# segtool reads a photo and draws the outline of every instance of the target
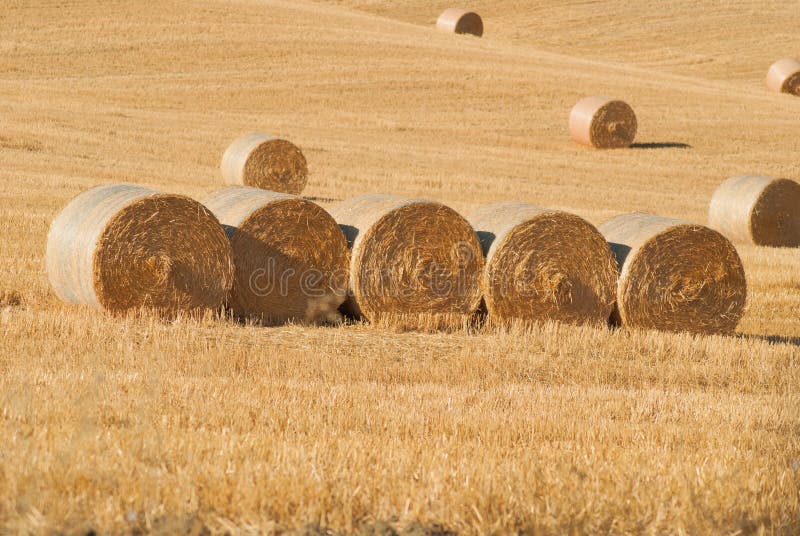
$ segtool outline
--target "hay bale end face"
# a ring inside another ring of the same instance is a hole
[[[230,245],[218,221],[210,211],[195,201],[183,196],[164,194],[132,185],[114,185],[94,188],[75,197],[53,221],[47,240],[46,263],[49,281],[56,295],[66,302],[87,305],[113,312],[148,307],[167,314],[220,307],[233,282],[233,263]]]
[[[654,330],[710,334],[728,334],[734,331],[744,311],[747,290],[743,265],[733,245],[719,233],[704,226],[662,217],[638,213],[619,216],[602,224],[599,229],[609,243],[620,267],[615,320],[623,325]]]
[[[458,8],[451,8],[444,11],[439,17],[437,21],[437,29],[450,33],[463,34],[468,34],[480,37],[483,35],[484,29],[483,23],[481,18],[477,13]]]
[[[254,133],[239,138],[232,143],[224,153],[221,165],[222,174],[226,184],[249,186],[272,191],[294,194],[301,194],[307,182],[308,171],[306,158],[297,146],[288,141],[262,134]]]
[[[775,93],[785,93],[796,96],[800,96],[800,61],[793,58],[784,58],[774,63],[768,71],[766,81],[768,88]]]
[[[502,202],[482,206],[468,218],[478,234],[486,259],[483,277],[484,299],[487,311],[491,317],[499,319],[555,320],[577,324],[606,323],[613,309],[618,275],[616,262],[605,239],[594,226],[578,216],[564,212],[543,209],[524,203]]]
[[[404,199],[383,195],[365,195],[340,202],[332,208],[331,213],[344,231],[351,249],[349,293],[345,306],[349,313],[374,321],[386,316],[443,315],[472,315],[480,305],[483,258],[477,237],[469,223],[455,211],[444,205],[429,201]]]
[[[774,247],[800,247],[800,184],[791,180],[757,175],[743,175],[730,178],[722,183],[715,191],[709,206],[709,226],[734,241]]]
[[[338,308],[345,299],[348,278],[349,254],[346,240],[336,221],[324,210],[313,202],[288,194],[266,191],[248,187],[228,187],[212,193],[205,203],[225,227],[233,250],[235,269],[235,279],[228,301],[229,307],[239,316],[256,318],[265,322],[280,322],[290,320],[316,323],[339,320]]]
[[[579,101],[571,110],[569,122],[570,134],[574,141],[584,145],[600,149],[628,148],[634,141],[637,129],[637,119],[633,110],[629,105],[622,101],[599,96],[590,96]]]

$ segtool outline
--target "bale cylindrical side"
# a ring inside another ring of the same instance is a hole
[[[449,8],[440,15],[437,21],[437,29],[451,33],[462,34],[471,34],[479,37],[483,35],[484,30],[482,18],[476,13],[460,8]]]
[[[593,225],[575,215],[564,212],[544,209],[524,203],[500,202],[482,206],[468,218],[477,232],[486,260],[483,277],[484,300],[489,316],[500,319],[555,320],[579,324],[607,322],[614,306],[618,273],[616,263],[605,239]]]
[[[220,307],[233,282],[233,265],[231,247],[218,221],[210,211],[195,201],[183,196],[163,194],[133,185],[113,185],[94,188],[75,197],[53,221],[47,240],[46,263],[50,284],[57,296],[66,302],[84,304],[114,312],[147,307],[169,314],[185,311]]]
[[[351,249],[349,293],[345,306],[348,312],[374,321],[385,315],[471,315],[480,305],[483,257],[478,239],[469,223],[454,210],[439,203],[421,200],[403,199],[385,195],[365,195],[340,202],[330,211],[343,230]]]
[[[580,100],[571,110],[569,122],[570,133],[573,140],[581,144],[597,148],[608,149],[629,147],[634,141],[637,129],[637,119],[633,110],[629,105],[622,101],[600,96],[591,96]]]
[[[617,321],[627,326],[666,331],[689,332],[709,334],[733,332],[742,316],[746,300],[746,281],[742,263],[733,245],[720,233],[703,226],[669,218],[637,213],[619,216],[602,224],[599,229],[609,243],[620,267],[620,277],[617,289],[617,305],[614,316]]]
[[[293,195],[240,186],[233,186],[213,192],[205,201],[206,206],[215,214],[225,228],[233,250],[236,277],[227,303],[238,316],[254,317],[266,322],[294,320],[309,322],[324,322],[339,319],[338,308],[345,299],[348,278],[349,254],[346,240],[336,221],[321,207],[312,202]]]
[[[800,96],[800,61],[793,58],[784,58],[772,64],[767,74],[766,81],[768,88],[775,93],[785,93],[797,96]]]
[[[227,184],[250,186],[262,189],[293,194],[300,194],[306,185],[308,173],[307,162],[301,150],[289,141],[258,133],[254,133],[238,138],[228,147],[223,156],[221,167],[223,178]]]
[[[731,240],[765,246],[780,247],[800,247],[800,184],[791,180],[757,175],[742,175],[727,179],[715,191],[709,206],[709,226],[721,233]]]

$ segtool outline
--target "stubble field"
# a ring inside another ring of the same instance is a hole
[[[267,130],[301,145],[312,169],[307,195],[330,201],[373,191],[430,198],[466,212],[484,202],[511,199],[572,211],[597,224],[616,214],[637,210],[703,222],[712,191],[728,175],[753,172],[800,179],[799,99],[767,93],[762,79],[772,60],[797,53],[800,12],[786,2],[676,2],[664,10],[615,1],[558,5],[507,0],[471,4],[485,17],[485,38],[456,37],[431,30],[444,2],[361,0],[188,0],[159,2],[9,0],[0,11],[0,533],[172,531],[205,527],[214,532],[279,532],[314,523],[348,534],[381,519],[400,529],[414,522],[463,533],[561,532],[797,533],[800,529],[800,251],[739,246],[750,284],[747,312],[734,337],[707,337],[549,324],[473,327],[453,333],[414,333],[357,323],[328,327],[252,327],[214,316],[166,323],[146,314],[119,318],[59,303],[49,290],[43,262],[48,224],[70,197],[94,185],[127,181],[200,198],[222,184],[217,164],[227,144],[241,133]],[[570,143],[565,126],[571,105],[585,94],[608,94],[628,100],[639,116],[639,147],[624,151],[594,152]]]

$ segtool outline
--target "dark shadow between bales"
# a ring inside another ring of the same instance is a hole
[[[739,338],[747,340],[754,340],[766,342],[770,344],[782,344],[800,347],[800,337],[777,335],[750,335],[740,334]]]
[[[646,143],[634,143],[630,145],[630,148],[637,149],[690,149],[693,147],[689,144],[678,142],[648,142]]]

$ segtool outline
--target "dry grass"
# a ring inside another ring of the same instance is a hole
[[[557,326],[470,329],[448,334],[405,333],[367,326],[258,328],[212,318],[163,323],[147,315],[122,319],[59,304],[48,290],[43,258],[50,219],[79,189],[119,180],[201,198],[222,184],[218,160],[233,135],[264,128],[301,145],[311,167],[307,195],[335,199],[383,191],[445,202],[464,213],[485,202],[512,199],[575,212],[596,224],[615,214],[640,210],[703,223],[712,191],[726,177],[749,171],[797,179],[796,124],[800,100],[766,92],[764,70],[792,44],[800,15],[790,4],[680,2],[657,12],[622,1],[544,8],[513,0],[472,3],[487,24],[485,38],[456,37],[432,29],[444,2],[256,0],[178,0],[154,4],[92,0],[60,3],[11,0],[0,11],[0,297],[0,338],[0,532],[173,527],[194,516],[213,530],[268,531],[317,521],[344,532],[376,519],[438,523],[461,532],[758,532],[800,532],[800,251],[739,246],[751,286],[748,309],[735,337],[705,337]],[[639,120],[637,140],[653,150],[588,151],[571,143],[567,130],[568,110],[582,95],[613,94],[632,104]]]

